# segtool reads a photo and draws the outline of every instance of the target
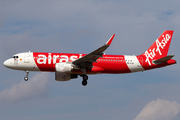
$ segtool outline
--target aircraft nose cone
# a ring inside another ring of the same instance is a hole
[[[8,60],[5,60],[7,61],[3,61],[5,62],[3,63],[5,67],[8,67]]]
[[[5,63],[3,63],[5,67],[10,67],[10,60],[9,59],[5,61],[3,62]]]

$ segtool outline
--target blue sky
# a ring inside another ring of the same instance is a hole
[[[163,120],[179,120],[180,116],[180,99],[179,95],[180,87],[180,67],[178,63],[180,59],[179,50],[180,15],[179,0],[166,1],[162,0],[152,0],[148,1],[140,0],[130,0],[126,1],[120,0],[101,0],[97,1],[91,0],[50,0],[33,0],[29,1],[19,0],[14,1],[10,0],[4,1],[0,0],[0,44],[1,64],[0,69],[1,73],[0,86],[0,118],[4,120],[50,120],[48,119],[57,120],[61,119],[66,120],[77,120],[81,119],[92,120],[108,120],[110,119],[117,120],[121,119],[126,120],[150,120],[154,119]],[[98,75],[89,75],[88,86],[84,87],[81,84],[81,78],[65,82],[59,82],[54,80],[54,73],[30,72],[28,82],[23,81],[26,72],[7,69],[3,65],[3,61],[7,59],[16,53],[25,52],[30,50],[34,52],[49,52],[88,53],[101,46],[109,39],[112,34],[116,34],[114,40],[109,48],[105,52],[106,54],[137,55],[142,54],[159,36],[165,30],[175,30],[169,52],[170,55],[175,55],[174,59],[177,59],[177,64],[163,68],[137,73],[112,75],[108,74]]]

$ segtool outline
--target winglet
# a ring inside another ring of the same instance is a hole
[[[116,34],[113,34],[110,39],[106,42],[106,45],[110,45],[115,35]]]

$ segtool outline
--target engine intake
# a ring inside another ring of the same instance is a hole
[[[55,68],[56,68],[56,72],[59,73],[66,73],[71,72],[72,68],[73,70],[73,65],[70,63],[56,63]]]

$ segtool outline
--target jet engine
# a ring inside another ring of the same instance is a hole
[[[71,72],[72,68],[73,70],[73,65],[70,63],[56,63],[55,68],[57,73],[67,73]]]
[[[74,69],[76,69],[75,65],[74,65],[70,63],[56,63],[55,68],[56,69],[55,76],[55,80],[60,81],[67,81],[71,79],[73,79],[79,77],[75,74],[71,74],[70,72]]]

